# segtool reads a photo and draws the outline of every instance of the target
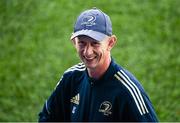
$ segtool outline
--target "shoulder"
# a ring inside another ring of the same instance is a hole
[[[142,91],[144,91],[143,87],[142,86],[136,77],[130,72],[128,70],[117,64],[115,64],[115,72],[114,76],[116,80],[124,86],[126,86],[124,87],[128,90],[133,88],[138,89]]]
[[[114,75],[115,79],[122,85],[124,90],[128,92],[131,96],[135,96],[134,95],[136,96],[136,94],[142,94],[140,93],[144,94],[145,92],[142,85],[141,84],[132,73],[131,73],[127,70],[120,66],[119,68]]]
[[[82,74],[83,76],[83,74],[86,69],[85,65],[83,63],[79,63],[75,65],[74,65],[66,70],[63,75],[66,79],[74,77],[72,78],[79,78]]]
[[[122,87],[123,91],[127,92],[131,94],[132,91],[136,89],[134,88],[138,89],[138,88],[135,83],[134,79],[129,75],[129,71],[128,74],[125,69],[121,67],[119,67],[119,68],[114,75],[115,78]]]
[[[133,95],[141,91],[143,89],[141,89],[142,87],[139,82],[131,73],[126,70],[122,68],[120,68],[114,75],[114,76],[118,82],[119,84],[123,86],[123,90],[128,92],[131,96],[135,96]]]
[[[56,86],[57,86],[61,83],[68,83],[65,81],[70,81],[68,82],[72,81],[72,79],[78,78],[83,74],[86,69],[85,65],[83,63],[79,63],[75,65],[74,65],[66,70],[65,71],[58,82]]]
[[[83,63],[79,63],[75,65],[74,65],[66,70],[64,73],[65,74],[69,74],[72,73],[70,74],[77,72],[85,71],[86,68],[84,64]]]

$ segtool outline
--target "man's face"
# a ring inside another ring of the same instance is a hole
[[[80,37],[76,37],[74,41],[75,45],[75,46],[80,57],[82,61],[83,61],[87,68],[91,69],[95,69],[103,67],[106,62],[105,62],[110,56],[110,52],[108,42],[108,38],[105,38],[103,41],[99,42],[87,36],[78,36]]]

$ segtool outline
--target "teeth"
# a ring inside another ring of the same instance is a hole
[[[85,59],[89,60],[93,60],[95,58],[93,57],[89,58],[85,57]]]
[[[85,59],[91,60],[94,58],[87,58]]]

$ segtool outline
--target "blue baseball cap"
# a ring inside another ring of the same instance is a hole
[[[74,26],[74,31],[71,37],[71,39],[72,41],[75,37],[84,35],[87,36],[88,36],[96,40],[97,41],[102,41],[105,37],[113,35],[112,34],[112,24],[109,16],[100,10],[101,9],[94,8],[87,10],[81,13],[77,19],[76,22]]]

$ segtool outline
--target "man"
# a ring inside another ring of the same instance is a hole
[[[114,46],[117,40],[115,35],[112,35],[112,28],[111,21],[108,15],[96,8],[92,8],[94,9],[87,10],[81,13],[76,22],[74,28],[74,32],[71,37],[71,39],[77,51],[82,62],[68,69],[61,78],[54,91],[45,104],[42,111],[39,114],[39,121],[96,121],[136,121],[136,122],[140,121],[144,122],[149,121],[154,122],[158,121],[155,112],[151,103],[148,97],[143,88],[138,81],[133,75],[123,68],[115,63],[116,62],[112,59],[110,51]]]

